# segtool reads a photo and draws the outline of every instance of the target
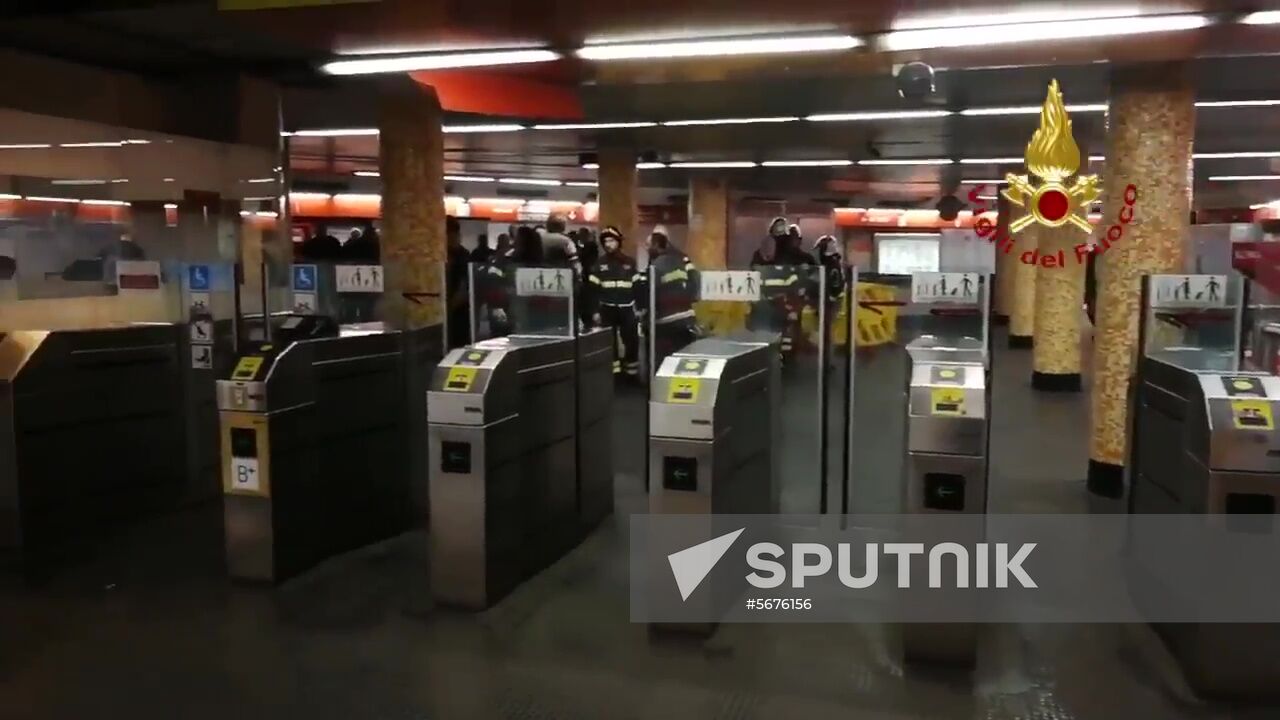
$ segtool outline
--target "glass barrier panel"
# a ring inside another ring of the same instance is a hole
[[[1143,284],[1144,305],[1140,330],[1141,344],[1144,354],[1191,370],[1230,371],[1239,369],[1244,286],[1244,279],[1237,273],[1226,274],[1161,274],[1144,276]]]
[[[1245,342],[1244,369],[1280,374],[1280,294],[1261,283],[1253,280],[1245,280],[1246,302],[1242,327]]]
[[[681,352],[723,352],[706,340],[767,346],[776,355],[779,374],[778,394],[770,417],[744,418],[740,422],[770,423],[772,430],[772,458],[778,510],[785,513],[816,513],[828,510],[829,489],[826,477],[831,467],[826,420],[829,408],[839,404],[840,394],[830,383],[831,316],[840,302],[841,292],[827,284],[841,285],[840,273],[817,265],[760,265],[746,269],[699,270],[684,258],[675,259],[662,255],[643,273],[644,285],[637,292],[637,304],[645,320],[647,372],[651,375],[659,371],[666,357]]]
[[[923,272],[906,275],[859,274],[853,270],[851,283],[856,304],[852,316],[846,316],[845,329],[851,341],[846,348],[851,365],[845,442],[848,448],[847,466],[843,480],[841,510],[850,513],[901,513],[905,474],[908,367],[908,346],[917,341],[975,350],[990,368],[990,275],[971,272]]]

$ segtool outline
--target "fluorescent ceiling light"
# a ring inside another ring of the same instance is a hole
[[[549,186],[561,186],[562,182],[558,180],[530,178],[502,178],[498,181],[503,184],[520,185]]]
[[[999,196],[995,195],[991,195],[987,194],[988,195],[977,195],[976,198],[984,200],[997,200]]]
[[[22,196],[14,194],[0,193],[0,200],[20,200]]]
[[[443,180],[457,182],[485,183],[495,182],[497,180],[491,177],[475,176],[445,175]]]
[[[1280,175],[1221,175],[1219,176],[1211,176],[1207,179],[1211,181],[1253,181],[1280,180]]]
[[[259,178],[251,178],[246,180],[247,183],[255,184],[270,183],[275,182],[277,178],[271,177],[261,177]]]
[[[858,165],[869,166],[893,166],[916,165],[943,165],[952,164],[954,161],[950,159],[938,158],[923,158],[919,159],[866,159],[858,161]]]
[[[594,170],[600,167],[598,163],[583,163],[581,167],[584,169],[589,169]]]
[[[175,203],[166,203],[162,206],[167,210],[176,210],[179,206]]]
[[[701,169],[722,168],[752,168],[757,166],[757,163],[750,161],[697,161],[693,162],[671,162],[668,166],[674,168]]]
[[[482,203],[497,204],[524,205],[526,201],[520,198],[507,198],[499,197],[497,198],[471,198],[466,201],[470,204],[478,202]]]
[[[163,182],[170,183],[175,181],[175,179],[170,177],[165,177],[167,178],[163,178]]]
[[[1087,159],[1091,162],[1101,162],[1105,161],[1105,155],[1090,155]]]
[[[591,181],[567,181],[564,183],[566,186],[577,187],[598,187],[598,183]]]
[[[962,184],[977,185],[1002,184],[1007,182],[1007,180],[1003,178],[999,179],[968,179],[962,180]]]
[[[95,142],[63,143],[58,146],[62,148],[95,148],[118,147],[122,147],[124,143],[119,141],[96,141]]]
[[[880,37],[878,41],[880,48],[889,52],[937,48],[1002,45],[1045,41],[1049,42],[1082,38],[1093,39],[1108,37],[1195,29],[1208,25],[1211,20],[1203,14],[1145,16],[1139,15],[1064,21],[997,24],[987,25],[976,28],[971,25],[962,27],[892,31]]]
[[[1249,151],[1245,152],[1222,152],[1200,153],[1193,153],[1193,159],[1217,159],[1240,158],[1267,158],[1280,157],[1280,151]]]
[[[672,127],[687,126],[758,124],[789,123],[801,120],[798,116],[777,116],[773,117],[737,118],[704,119],[667,121],[660,123],[664,126]]]
[[[68,203],[78,204],[80,200],[72,198],[44,197],[45,196],[26,196],[25,199],[29,201],[39,202]]]
[[[360,177],[380,177],[380,171],[375,171],[359,170],[353,172],[353,175]]]
[[[34,143],[20,143],[18,144],[0,144],[0,149],[44,149],[51,148],[52,144]]]
[[[374,193],[339,193],[332,196],[335,201],[381,201],[381,195]]]
[[[1064,21],[1138,15],[1140,11],[1135,7],[1115,7],[1107,9],[1058,10],[1038,10],[1026,11],[1012,10],[997,14],[953,14],[945,16],[935,15],[926,15],[895,20],[891,27],[895,30],[960,27],[972,28],[986,26],[1016,23],[1059,22]]]
[[[330,193],[313,192],[299,191],[297,192],[289,192],[289,200],[305,200],[309,199],[313,200],[322,199],[326,200],[333,197]]]
[[[543,49],[420,54],[398,57],[384,57],[354,60],[332,61],[321,66],[322,71],[334,75],[356,75],[415,71],[534,63],[558,60],[561,56],[555,52]]]
[[[1280,11],[1271,10],[1273,11],[1260,11],[1251,13],[1242,18],[1240,22],[1252,25],[1263,25],[1280,23]]]
[[[274,201],[278,198],[271,196],[259,196],[255,197],[247,197],[243,198],[243,201],[248,202]]]
[[[1280,99],[1271,99],[1267,100],[1249,100],[1227,101],[1196,101],[1194,105],[1198,108],[1250,107],[1260,107],[1280,105]]]
[[[775,161],[765,161],[760,164],[764,167],[830,167],[849,166],[853,164],[853,161],[845,159],[846,160],[797,160]]]
[[[278,217],[278,213],[275,211],[266,211],[258,211],[254,214],[259,217],[274,218]]]
[[[486,124],[464,125],[446,125],[442,126],[442,132],[447,133],[472,133],[491,132],[495,133],[520,131],[526,129],[523,125],[507,123],[509,124]]]
[[[806,120],[820,122],[860,121],[906,119],[918,119],[944,117],[954,113],[948,110],[903,110],[901,111],[880,111],[814,114],[805,116]]]
[[[712,39],[662,42],[647,42],[589,45],[576,51],[578,57],[589,60],[603,60],[652,59],[799,53],[846,50],[858,47],[863,43],[858,39],[848,35],[812,35],[808,36],[778,36],[730,39]]]
[[[79,186],[104,185],[109,182],[104,179],[52,179],[49,184],[56,185]]]
[[[639,162],[635,165],[637,169],[659,169],[666,168],[668,164],[661,162]]]
[[[126,139],[123,143],[128,144],[142,145],[151,144],[151,140],[145,139]]]
[[[1018,157],[1003,157],[1001,158],[963,158],[958,161],[962,164],[995,164],[1018,163],[1024,162],[1024,158]]]
[[[102,199],[85,199],[80,200],[80,204],[89,205],[112,206],[126,206],[131,204],[125,201]]]
[[[576,130],[609,129],[643,128],[656,126],[657,122],[603,122],[601,123],[576,123],[554,124],[535,124],[532,129],[541,130]]]
[[[376,128],[337,128],[335,129],[312,129],[292,131],[285,131],[280,134],[286,136],[311,137],[336,137],[359,136],[378,136],[380,131]]]
[[[1012,115],[1035,115],[1041,112],[1042,106],[1038,105],[997,107],[983,108],[970,108],[959,111],[962,116],[989,116]],[[1072,104],[1066,105],[1067,111],[1072,113],[1105,112],[1108,107],[1106,103],[1095,103],[1091,104]]]
[[[122,184],[127,183],[130,181],[126,178],[115,178],[110,181],[113,184]]]

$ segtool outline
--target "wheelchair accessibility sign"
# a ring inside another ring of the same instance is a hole
[[[305,264],[303,265],[291,265],[291,289],[296,292],[315,292],[317,285],[317,268],[315,265]]]

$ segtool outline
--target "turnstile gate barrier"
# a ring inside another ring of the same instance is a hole
[[[371,328],[350,326],[343,331],[325,317],[290,315],[272,318],[272,337],[282,341],[259,345],[241,356],[228,376],[217,383],[222,452],[226,557],[230,576],[236,579],[279,583],[331,557],[408,530],[418,518],[411,476],[421,444],[412,442],[410,431],[421,405],[410,400],[418,353],[437,354],[441,339],[438,326],[405,332],[370,332]]]
[[[515,335],[483,341],[450,352],[438,366],[428,390],[429,490],[433,516],[430,534],[430,569],[433,597],[445,604],[476,610],[492,606],[527,578],[559,559],[612,509],[612,464],[609,452],[609,407],[612,399],[611,332],[596,329],[574,337]]]
[[[941,341],[931,336],[923,336],[907,345],[909,381],[906,442],[907,448],[905,507],[908,513],[933,512],[986,513],[989,418],[989,407],[984,346],[976,339]]]
[[[776,340],[742,341],[708,338],[698,340],[664,360],[652,382],[649,409],[649,509],[653,513],[764,514],[778,512],[779,490],[777,472],[778,450],[775,446],[780,382]]]
[[[1280,378],[1264,373],[1196,371],[1185,366],[1205,365],[1204,359],[1190,357],[1201,353],[1189,350],[1142,358],[1135,387],[1133,434],[1130,445],[1130,513],[1180,514],[1275,515],[1280,497],[1280,434],[1275,421],[1280,417]],[[1273,695],[1280,684],[1280,631],[1271,624],[1160,624],[1154,626],[1182,667],[1189,685],[1201,694],[1225,696]]]
[[[906,451],[907,455],[903,505],[906,513],[985,513],[987,509],[988,454],[990,409],[985,345],[975,338],[962,338],[946,342],[927,334],[907,344],[908,368]],[[976,661],[978,626],[970,623],[910,624],[902,626],[904,658],[909,661],[941,662],[972,666]]]

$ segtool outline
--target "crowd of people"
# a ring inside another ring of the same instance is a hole
[[[651,312],[657,360],[691,343],[700,333],[693,306],[701,290],[699,271],[661,225],[655,226],[646,239],[648,267],[643,270],[623,249],[627,239],[619,228],[607,225],[596,234],[586,227],[570,231],[564,218],[553,214],[543,225],[511,225],[491,243],[484,234],[470,251],[462,243],[460,221],[450,216],[446,222],[446,309],[449,346],[458,347],[471,342],[473,287],[476,318],[485,320],[488,336],[563,328],[568,321],[566,303],[555,298],[535,297],[521,301],[518,320],[514,301],[518,268],[555,268],[569,270],[574,278],[576,321],[581,328],[608,327],[616,332],[614,372],[629,377],[638,377],[640,330]],[[781,351],[786,358],[804,336],[800,329],[801,311],[818,290],[813,268],[821,266],[826,276],[826,302],[833,306],[843,294],[845,276],[838,243],[832,235],[823,235],[806,251],[799,226],[780,216],[771,221],[749,264],[760,277],[759,301],[752,304],[746,323],[748,329],[781,334]],[[299,247],[299,256],[312,261],[378,263],[380,258],[378,233],[367,220],[342,244],[321,223]]]

